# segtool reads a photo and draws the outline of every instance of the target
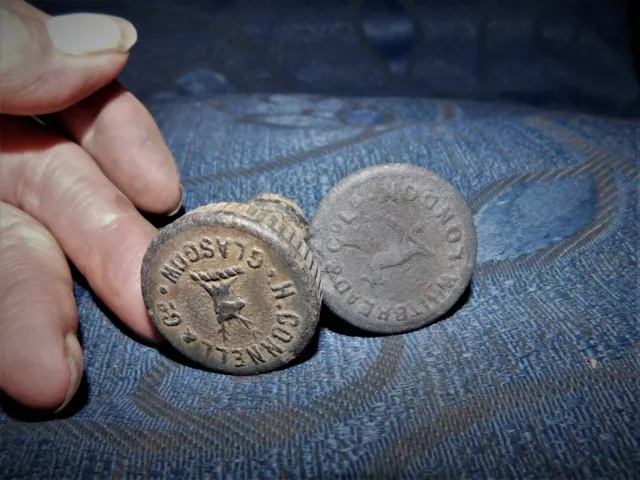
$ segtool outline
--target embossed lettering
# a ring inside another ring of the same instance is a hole
[[[264,262],[264,251],[259,248],[253,247],[250,255],[247,260],[247,264],[251,269],[256,269],[262,266]]]
[[[235,245],[240,249],[237,260],[242,260],[244,255],[245,248],[245,244],[242,242],[238,240],[234,240],[233,243]]]
[[[439,218],[443,225],[445,225],[450,222],[453,218],[453,214],[449,212],[449,207],[442,207],[442,208],[437,214],[436,212],[436,217]]]
[[[192,242],[186,242],[183,246],[183,250],[184,254],[187,258],[187,259],[193,263],[198,261],[200,258],[198,250],[196,244]]]
[[[169,316],[163,318],[163,322],[166,326],[171,327],[179,325],[181,322],[181,317],[179,313],[174,311],[172,312],[171,312]]]
[[[395,203],[399,202],[398,184],[394,182],[395,183],[388,184],[383,188],[382,203],[386,201],[391,201]]]
[[[290,241],[291,245],[295,247],[293,248],[299,249],[303,241],[302,237],[297,234],[295,234],[291,237]]]
[[[206,258],[210,258],[214,257],[213,241],[208,237],[203,237],[200,242],[200,246],[203,251],[203,256]]]
[[[224,347],[217,346],[215,347],[217,351],[221,352],[222,356],[222,358],[221,359],[223,364],[226,364],[228,361],[227,352],[228,354],[228,349]]]
[[[280,299],[285,298],[294,295],[298,292],[293,287],[293,283],[290,281],[286,281],[279,284],[271,286],[271,290],[275,293],[275,298]]]
[[[404,194],[405,198],[408,202],[413,202],[418,196],[418,192],[416,188],[411,185],[408,185],[406,189]]]
[[[179,325],[181,322],[181,317],[179,313],[175,311],[175,306],[172,301],[168,305],[164,302],[158,302],[156,305],[156,309],[162,313],[162,322],[167,326],[171,327]]]
[[[265,220],[265,224],[269,227],[275,230],[278,230],[278,227],[281,222],[281,220],[276,214],[272,212],[269,217]]]
[[[295,231],[292,226],[288,224],[284,224],[284,229],[282,230],[282,234],[284,238],[288,241],[291,241],[292,237],[295,235]]]
[[[186,328],[182,338],[184,342],[188,344],[193,342],[197,340],[197,337],[191,332],[189,328]]]
[[[336,279],[333,283],[335,289],[338,293],[343,294],[352,288],[350,284],[347,280],[339,278],[340,279]]]
[[[224,239],[221,239],[217,238],[216,241],[219,250],[222,257],[222,258],[226,259],[228,254],[228,240]]]
[[[391,313],[391,309],[390,307],[384,308],[380,307],[378,311],[377,317],[379,320],[388,321]]]
[[[176,253],[171,261],[171,264],[182,272],[187,268],[188,264],[188,262],[186,258],[179,253]]]
[[[254,363],[254,364],[258,365],[261,363],[265,363],[265,360],[259,350],[257,345],[253,345],[246,348],[246,351],[249,357]]]
[[[278,323],[285,325],[288,321],[292,327],[297,327],[299,324],[299,316],[294,312],[277,312],[276,317]]]
[[[327,250],[333,253],[337,252],[341,249],[342,245],[336,238],[332,238],[328,241],[327,246]]]
[[[362,297],[358,296],[357,296],[352,292],[351,294],[350,292],[348,299],[347,298],[347,302],[349,305],[353,305],[356,302]]]
[[[201,342],[205,347],[205,352],[204,354],[205,358],[209,358],[210,355],[212,350],[213,346],[214,345],[209,342],[204,340],[201,340]]]
[[[368,317],[370,315],[373,310],[375,306],[375,304],[369,300],[363,299],[358,310],[360,314],[365,315],[363,316]]]
[[[429,284],[428,284],[425,290],[425,298],[430,301],[434,303],[438,303],[439,299],[438,298],[438,290],[436,289],[436,285],[432,283],[431,283]]]
[[[449,212],[449,208],[448,206],[444,206],[435,216],[441,219],[442,224],[445,225],[454,218],[452,214]]]
[[[265,224],[270,228],[277,230],[278,224],[280,223],[279,219],[276,215],[275,213],[270,213],[268,216],[267,215],[263,221],[264,225]]]
[[[293,338],[292,334],[283,328],[281,327],[275,327],[272,332],[272,336],[277,339],[285,343],[290,343],[293,339]]]
[[[456,277],[444,274],[440,276],[436,283],[442,290],[449,290],[453,288],[455,286],[456,282]]]
[[[260,343],[261,346],[274,357],[277,357],[284,352],[283,351],[278,345],[276,345],[270,337],[266,337],[265,340]]]
[[[335,275],[339,275],[342,271],[342,269],[340,265],[331,261],[327,261],[325,265],[325,271],[330,274]]]
[[[460,227],[456,226],[452,226],[447,232],[447,239],[449,243],[456,243],[456,242],[460,241],[462,233]]]
[[[262,222],[262,221],[266,216],[268,213],[268,212],[262,209],[258,209],[255,214],[254,217],[255,220]]]
[[[253,204],[243,204],[245,209],[245,212],[247,216],[255,218],[256,213],[259,211],[258,207],[257,207]]]
[[[329,229],[332,233],[339,234],[340,234],[344,231],[343,224],[342,224],[336,221],[333,221],[330,226]]]
[[[348,200],[349,204],[355,209],[356,208],[364,201],[363,197],[357,194],[353,194]]]
[[[463,250],[461,245],[458,245],[457,253],[455,252],[451,253],[448,255],[449,259],[454,260],[461,260],[462,258],[462,254]]]
[[[244,352],[239,349],[235,348],[230,351],[234,354],[234,359],[235,361],[234,366],[237,367],[242,367],[246,366],[246,365],[243,358],[243,354]]]
[[[408,309],[410,317],[414,318],[423,314],[424,310],[419,307],[420,306],[409,305]]]
[[[345,211],[341,211],[336,214],[336,215],[339,219],[343,220],[345,223],[350,224],[354,221],[357,216],[354,212],[349,213],[343,212]]]
[[[438,197],[428,192],[425,196],[425,204],[429,209],[433,209],[433,208],[438,201]]]
[[[164,277],[168,280],[175,284],[176,284],[180,277],[182,273],[182,272],[172,267],[167,264],[164,264],[162,269],[161,272]]]
[[[396,321],[400,322],[404,322],[408,319],[407,310],[405,306],[403,305],[397,305],[395,309],[395,313]]]

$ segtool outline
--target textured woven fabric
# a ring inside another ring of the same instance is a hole
[[[222,42],[205,43],[198,22],[154,43],[141,34],[141,44],[122,80],[151,108],[184,175],[185,207],[191,209],[212,201],[242,201],[260,192],[278,192],[295,200],[311,218],[320,200],[337,181],[358,169],[383,162],[408,162],[430,168],[451,182],[470,204],[479,236],[478,262],[469,290],[448,316],[432,326],[401,336],[353,336],[339,320],[324,310],[317,339],[299,363],[282,371],[257,377],[235,377],[202,371],[168,349],[159,350],[138,343],[107,313],[79,277],[76,288],[87,375],[72,413],[54,419],[27,422],[12,410],[0,414],[0,476],[7,477],[423,478],[631,477],[640,469],[639,180],[640,122],[519,104],[456,100],[437,100],[392,94],[393,81],[385,85],[386,96],[245,93],[253,79],[246,69],[240,82],[228,73],[233,63],[228,57],[226,74],[207,55],[219,58]],[[321,59],[307,90],[321,94],[321,75],[336,89],[350,79],[372,78],[375,63],[353,45],[359,64],[349,63],[347,52],[330,48],[346,63],[322,74]],[[630,67],[623,61],[609,85],[584,110],[603,108],[611,113],[637,94]],[[156,23],[138,21],[140,32],[182,21],[176,11],[194,18],[203,8],[195,3],[155,12]],[[276,49],[278,39],[284,39],[285,28],[275,28],[269,47],[282,54],[271,74],[296,70],[286,61],[314,56],[297,41],[303,51],[288,54]],[[401,72],[403,46],[416,33],[399,27],[393,36],[400,46],[381,50]],[[579,67],[566,67],[582,96],[599,80],[583,76]],[[523,93],[530,71],[509,70]],[[135,20],[137,7],[116,6],[109,10]],[[168,74],[161,57],[185,67]],[[252,63],[234,54],[238,73]],[[179,58],[181,41],[191,44],[191,50]],[[324,31],[329,43],[344,30]],[[433,82],[457,88],[455,82],[436,78]],[[387,34],[368,26],[375,39]],[[546,87],[532,86],[542,99]],[[213,15],[222,25],[225,11]],[[352,86],[367,90],[359,79]],[[564,98],[564,108],[577,98]]]

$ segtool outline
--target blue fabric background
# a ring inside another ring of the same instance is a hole
[[[324,311],[316,347],[297,366],[259,377],[239,378],[201,371],[168,350],[157,351],[130,338],[78,278],[76,285],[87,379],[70,414],[31,422],[10,409],[0,415],[0,471],[3,478],[143,477],[148,478],[390,478],[538,478],[542,477],[627,478],[640,471],[639,344],[639,169],[640,125],[635,114],[638,83],[633,68],[624,10],[606,2],[321,2],[220,2],[164,0],[153,4],[77,2],[37,4],[51,13],[82,9],[111,12],[133,20],[141,37],[121,80],[151,108],[182,171],[187,211],[210,201],[241,201],[266,190],[290,196],[311,218],[321,198],[339,179],[360,168],[389,161],[414,163],[431,169],[453,183],[471,206],[479,236],[478,267],[463,301],[442,321],[413,333],[387,337],[353,336]]]

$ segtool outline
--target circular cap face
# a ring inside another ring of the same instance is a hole
[[[256,221],[236,215],[230,211],[208,211],[204,209],[186,215],[163,229],[151,244],[144,259],[142,273],[143,296],[150,315],[159,330],[177,350],[189,358],[209,368],[233,374],[254,374],[266,372],[286,365],[301,352],[313,336],[318,322],[321,299],[316,265],[311,260],[307,245],[294,234],[290,239]]]
[[[472,216],[464,200],[449,183],[431,171],[416,166],[403,164],[387,164],[361,170],[345,178],[332,189],[321,202],[310,226],[310,245],[321,261],[324,278],[324,300],[331,310],[348,322],[364,330],[379,333],[396,333],[412,330],[434,321],[452,307],[468,285],[476,260],[477,241]]]

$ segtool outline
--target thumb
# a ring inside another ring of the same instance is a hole
[[[122,18],[97,14],[74,14],[52,17],[21,1],[2,1],[0,5],[0,113],[20,115],[37,115],[57,112],[83,99],[114,80],[123,68],[128,58],[128,52],[138,39],[134,26]]]

